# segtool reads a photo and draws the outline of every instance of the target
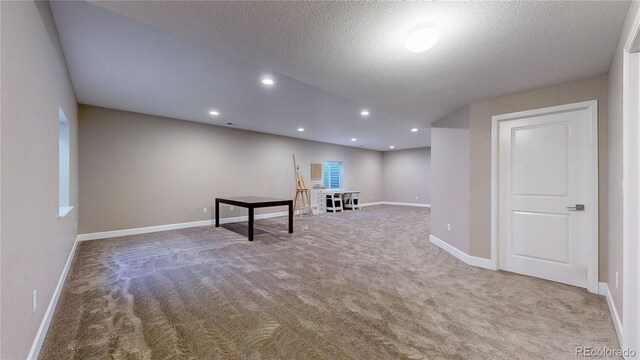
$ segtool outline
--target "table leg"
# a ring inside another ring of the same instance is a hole
[[[290,202],[288,206],[289,212],[289,233],[293,233],[293,216],[294,218],[293,209],[293,204]]]
[[[249,209],[248,207],[248,239],[249,241],[253,241],[254,229],[254,208],[250,207]]]
[[[219,201],[217,198],[215,201],[215,227],[219,227],[220,226],[219,221],[219,216],[220,218],[219,211]]]

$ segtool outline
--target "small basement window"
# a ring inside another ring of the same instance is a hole
[[[325,161],[323,169],[323,180],[325,188],[330,189],[338,189],[342,188],[343,171],[342,162],[334,161]]]
[[[70,159],[69,136],[69,123],[62,109],[59,107],[59,217],[61,218],[67,215],[73,208],[70,204]]]

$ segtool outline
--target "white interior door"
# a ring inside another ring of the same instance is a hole
[[[592,193],[593,189],[592,154],[594,143],[591,135],[593,108],[572,106],[551,108],[519,113],[498,123],[499,237],[500,269],[583,287],[588,287],[589,240],[592,230],[590,223],[597,199]]]

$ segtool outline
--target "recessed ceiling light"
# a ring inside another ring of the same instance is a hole
[[[396,147],[392,145],[388,147],[391,149],[394,149]]]
[[[217,116],[220,115],[218,111],[214,110],[210,110],[212,111],[209,111],[209,114],[213,116]]]
[[[300,132],[304,132],[306,130],[303,128],[298,128],[297,130]]]
[[[353,142],[357,141],[357,138],[351,138],[352,143]]]
[[[413,128],[412,127],[411,132],[417,132],[418,130],[418,128]]]
[[[362,116],[369,116],[370,114],[370,112],[369,111],[365,109],[366,110],[362,110],[361,113]]]
[[[274,80],[270,78],[264,78],[261,80],[262,84],[269,86],[275,85],[274,84]]]
[[[405,46],[409,51],[417,53],[425,52],[431,48],[436,44],[439,39],[439,32],[434,24],[422,24],[410,30],[407,35],[404,42]]]

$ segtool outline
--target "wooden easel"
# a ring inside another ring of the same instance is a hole
[[[299,167],[296,163],[295,155],[293,155],[294,168],[295,172],[296,180],[296,193],[294,201],[294,213],[299,206],[299,212],[301,217],[304,208],[309,208],[311,216],[313,213],[310,200],[309,190],[306,186],[302,177],[300,173]],[[297,200],[300,196],[300,201]],[[306,206],[305,203],[305,197],[306,199]]]

